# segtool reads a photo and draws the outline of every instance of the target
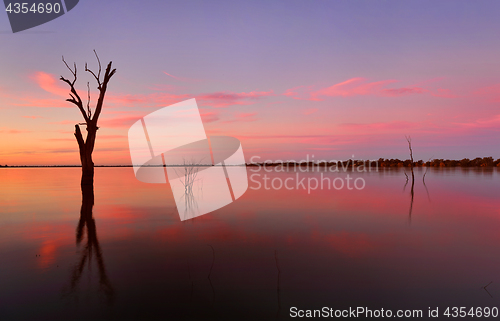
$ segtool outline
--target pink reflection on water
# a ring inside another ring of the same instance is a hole
[[[237,271],[257,270],[273,271],[273,253],[276,248],[290,279],[284,279],[284,286],[314,289],[348,286],[343,283],[320,283],[333,268],[340,275],[344,275],[349,287],[363,289],[369,284],[373,289],[399,289],[404,285],[412,288],[433,288],[437,282],[443,288],[476,286],[482,277],[493,279],[500,263],[492,254],[499,250],[500,202],[496,192],[500,186],[498,172],[430,171],[426,177],[429,196],[421,181],[422,172],[417,172],[411,225],[408,219],[410,200],[409,189],[403,190],[405,179],[402,171],[357,174],[366,180],[366,188],[362,190],[316,190],[308,194],[306,190],[254,190],[251,183],[248,190],[241,198],[224,208],[186,222],[180,222],[169,185],[154,185],[137,182],[131,168],[97,168],[96,173],[94,216],[99,240],[112,283],[127,284],[134,278],[148,278],[122,269],[125,262],[133,271],[170,266],[185,270],[186,255],[198,248],[210,258],[209,243],[218,252],[217,273],[247,288],[263,286],[251,278],[241,278]],[[0,180],[0,205],[5,212],[0,218],[0,252],[7,253],[31,251],[30,256],[9,265],[9,273],[15,277],[20,263],[44,271],[58,265],[69,266],[75,263],[75,230],[80,212],[79,169],[2,169]],[[272,177],[289,178],[293,173],[268,173]],[[205,270],[192,264],[192,273],[203,275]],[[368,274],[349,274],[352,269]],[[313,277],[298,271],[311,271]],[[314,173],[303,173],[307,177],[314,177]]]

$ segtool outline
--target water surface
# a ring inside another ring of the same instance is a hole
[[[364,189],[320,190],[254,189],[257,184],[250,182],[248,191],[240,198],[222,209],[181,223],[169,185],[144,184],[136,180],[132,168],[96,168],[92,217],[82,218],[82,214],[89,211],[88,205],[82,204],[79,168],[0,169],[0,320],[165,320],[172,317],[179,319],[288,319],[290,306],[303,309],[338,308],[364,306],[374,309],[424,309],[440,306],[500,306],[500,172],[496,169],[429,169],[423,185],[424,169],[417,169],[412,202],[411,181],[406,186],[403,171],[395,169],[368,173],[350,173],[354,178],[361,177],[367,182]],[[283,180],[297,173],[264,173]],[[329,173],[328,178],[345,177],[345,173]],[[319,177],[320,173],[300,173],[306,177]]]

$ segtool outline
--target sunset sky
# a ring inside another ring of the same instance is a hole
[[[311,154],[317,159],[378,158],[409,158],[405,135],[412,135],[415,159],[443,158],[458,159],[490,156],[500,159],[500,18],[500,2],[496,1],[301,1],[110,1],[82,0],[72,11],[48,23],[13,35],[5,11],[0,14],[0,164],[17,165],[79,164],[78,147],[73,134],[74,124],[84,121],[76,107],[67,101],[69,90],[58,78],[72,76],[61,61],[62,54],[69,63],[78,64],[78,86],[82,99],[86,96],[86,82],[90,81],[93,91],[91,106],[96,100],[96,85],[84,70],[85,61],[95,70],[97,65],[92,49],[96,50],[104,64],[112,60],[117,72],[111,81],[100,120],[94,160],[96,164],[131,164],[127,138],[128,129],[136,120],[160,108],[191,98],[197,99],[208,135],[227,135],[240,138],[248,162],[255,154],[263,160],[302,159]]]

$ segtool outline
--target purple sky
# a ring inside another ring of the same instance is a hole
[[[92,50],[96,49],[103,64],[111,60],[118,72],[111,82],[102,116],[95,154],[95,164],[130,164],[126,131],[134,121],[159,108],[193,97],[197,99],[208,134],[236,136],[241,140],[248,161],[253,154],[265,159],[302,159],[309,155],[325,159],[368,158],[408,158],[405,135],[412,135],[416,159],[491,156],[500,159],[500,45],[498,41],[500,2],[496,1],[272,1],[204,1],[82,1],[72,11],[46,24],[15,34],[11,33],[6,12],[0,15],[0,164],[79,164],[77,145],[72,133],[75,123],[83,121],[77,109],[65,101],[68,90],[57,77],[70,75],[60,59],[63,54],[68,62],[77,62],[79,69],[78,87],[85,97],[86,81],[92,81],[84,71],[85,61],[92,68],[97,67]]]

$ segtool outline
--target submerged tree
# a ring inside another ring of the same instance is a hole
[[[414,183],[415,179],[414,172],[414,168],[413,170],[414,164],[413,155],[411,141],[411,136],[406,137],[405,135],[407,141],[408,143],[410,155],[410,162],[412,179],[411,192],[411,200],[409,212],[409,220],[411,224],[411,218],[413,206],[414,196]],[[408,177],[405,172],[406,177],[406,181],[405,188],[408,181]]]
[[[74,62],[74,70],[70,67],[62,57],[63,62],[73,75],[73,80],[71,81],[62,76],[59,78],[70,86],[70,99],[66,100],[77,106],[84,118],[85,123],[79,123],[75,125],[75,136],[79,146],[80,157],[82,168],[82,174],[81,185],[93,185],[94,171],[94,164],[92,158],[92,153],[94,149],[96,134],[98,129],[97,122],[101,112],[108,84],[111,78],[115,73],[117,69],[112,69],[112,62],[110,61],[105,71],[103,79],[101,81],[101,64],[98,56],[95,50],[94,51],[99,67],[97,74],[87,68],[87,64],[85,64],[85,71],[89,72],[95,78],[99,92],[99,96],[93,112],[90,106],[90,85],[87,81],[88,98],[85,110],[85,108],[81,99],[74,86],[77,80],[77,66]],[[86,125],[87,135],[85,141],[80,129],[80,125]]]

